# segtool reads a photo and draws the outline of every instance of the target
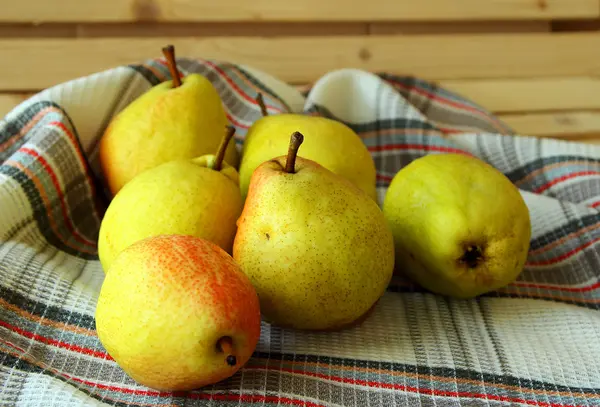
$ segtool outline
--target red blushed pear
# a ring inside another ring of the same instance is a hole
[[[154,389],[166,391],[186,391],[212,384],[232,376],[249,360],[259,340],[261,316],[257,294],[249,280],[230,256],[215,244],[197,237],[178,235],[160,235],[139,241],[129,247],[118,256],[103,284],[96,309],[96,325],[99,339],[107,351],[124,371],[138,383]]]
[[[300,329],[319,330],[339,329],[360,321],[384,293],[392,275],[394,263],[393,236],[378,205],[369,195],[349,181],[315,162],[298,156],[298,150],[304,139],[302,133],[294,132],[291,138],[287,156],[281,156],[261,164],[252,175],[247,198],[238,225],[233,251],[234,258],[248,276],[259,294],[262,312],[266,320],[277,325]]]
[[[222,136],[222,130],[228,123],[221,98],[212,84],[206,77],[194,73],[181,78],[175,62],[174,47],[168,46],[163,49],[173,80],[166,81],[153,87],[129,104],[111,120],[99,143],[99,158],[105,182],[113,196],[138,174],[166,162],[179,159],[190,159],[215,152],[218,147]],[[224,161],[236,169],[240,160],[235,146],[232,142],[227,149]]]

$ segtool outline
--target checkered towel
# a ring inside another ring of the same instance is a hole
[[[328,406],[600,406],[600,215],[600,147],[516,136],[511,129],[480,106],[419,79],[341,69],[327,74],[302,92],[252,68],[214,61],[179,59],[181,73],[199,72],[210,79],[221,95],[230,121],[237,129],[237,147],[241,147],[247,129],[261,114],[253,98],[262,91],[270,114],[292,111],[331,117],[349,124],[362,138],[376,162],[380,204],[394,173],[412,160],[423,155],[463,151],[481,158],[502,171],[521,191],[531,212],[533,226],[531,248],[525,271],[514,284],[472,300],[456,300],[432,294],[397,276],[373,313],[360,327],[333,333],[306,333],[263,325],[261,339],[251,361],[233,377],[213,386],[187,393],[160,392],[135,384],[108,355],[96,337],[94,318],[96,301],[104,275],[97,258],[96,237],[106,203],[98,179],[96,145],[111,116],[153,85],[170,78],[163,60],[113,69],[50,88],[17,107],[0,124],[0,400],[1,406],[126,406],[248,406],[253,405]]]

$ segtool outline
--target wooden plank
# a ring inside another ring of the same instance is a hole
[[[161,21],[382,21],[399,20],[403,21],[486,20],[573,18],[593,18],[600,15],[600,3],[596,0],[396,0],[373,0],[365,2],[356,2],[348,0],[302,0],[274,2],[269,0],[255,0],[250,2],[243,0],[214,1],[210,0],[109,0],[97,1],[63,0],[48,1],[36,0],[0,0],[0,21],[27,22],[94,22]]]
[[[32,94],[28,93],[16,93],[12,94],[0,94],[0,120],[15,107],[22,102],[28,98]]]
[[[385,36],[349,36],[261,38],[253,37],[175,38],[103,38],[68,40],[64,39],[26,39],[0,40],[0,54],[4,58],[0,68],[0,90],[17,90],[40,89],[81,76],[113,67],[159,57],[161,47],[172,42],[176,47],[178,56],[210,58],[250,65],[289,83],[303,83],[313,81],[331,70],[349,68],[413,75],[432,80],[454,79],[577,76],[593,75],[600,72],[600,33],[563,33],[559,34],[520,34]]]
[[[580,140],[596,138],[600,138],[600,112],[594,111],[579,111],[575,112],[530,113],[500,115],[498,117],[520,134],[525,136],[548,137],[566,139],[573,139]]]
[[[563,110],[600,109],[600,79],[591,77],[561,77],[557,78],[540,78],[481,80],[450,80],[441,82],[440,86],[457,93],[479,104],[492,112],[503,112]]]
[[[315,36],[348,35],[368,35],[368,23],[342,22],[334,23],[314,22],[306,23],[296,22],[286,23],[268,22],[258,23],[250,22],[232,23],[228,22],[218,23],[211,22],[202,24],[185,22],[175,23],[140,22],[136,23],[89,23],[77,25],[77,32],[79,37],[158,37],[162,36],[185,37],[230,36],[258,36],[262,37],[285,36]]]

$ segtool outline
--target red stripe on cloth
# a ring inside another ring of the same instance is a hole
[[[596,243],[600,241],[600,237],[598,237],[560,256],[556,257],[552,259],[534,262],[529,262],[525,264],[528,266],[541,266],[553,264],[560,262],[580,252]]]
[[[96,247],[96,243],[83,237],[85,236],[80,235],[71,221],[67,211],[64,196],[61,191],[60,184],[57,177],[52,168],[44,158],[36,151],[26,147],[22,147],[19,151],[23,152],[35,158],[44,168],[50,177],[58,195],[62,214],[67,226],[67,227],[77,241],[87,246],[94,248]]]
[[[485,393],[465,392],[452,391],[424,388],[419,388],[401,384],[387,383],[340,377],[311,372],[301,371],[290,369],[282,368],[277,370],[289,373],[314,377],[347,384],[358,385],[369,387],[405,391],[413,393],[425,394],[434,396],[453,397],[467,397],[487,400],[491,400],[518,403],[544,407],[578,407],[574,405],[551,403],[497,395]],[[260,367],[258,370],[265,370]]]
[[[165,397],[179,397],[193,399],[229,401],[236,401],[250,403],[275,403],[289,405],[309,407],[325,407],[324,405],[292,398],[279,396],[268,396],[249,394],[217,394],[193,392],[186,393],[184,392],[172,392],[158,391],[150,389],[146,390],[129,388],[103,384],[82,379],[69,375],[64,374],[70,379],[88,386],[114,392],[144,396]]]
[[[218,394],[196,393],[190,393],[187,397],[195,399],[227,401],[236,401],[248,403],[273,403],[298,406],[311,407],[325,407],[324,405],[298,399],[293,399],[288,397],[276,396],[268,396],[249,394]]]
[[[86,159],[83,154],[80,148],[77,140],[73,133],[60,121],[54,121],[48,123],[48,125],[56,127],[63,131],[67,135],[71,141],[73,145],[77,155],[80,159],[80,163],[83,169],[83,172],[85,176],[91,191],[92,195],[94,195],[97,193],[94,182],[89,172]]]
[[[586,292],[595,290],[600,288],[600,281],[596,283],[588,286],[578,287],[573,287],[557,286],[540,284],[516,282],[512,284],[514,286],[530,288],[534,288],[551,290],[573,292]]]
[[[537,188],[534,192],[539,193],[544,191],[561,182],[581,176],[600,175],[600,172],[596,171],[580,171],[582,172],[577,172],[570,174],[565,175],[555,179]]]
[[[441,146],[418,144],[386,144],[388,145],[374,146],[368,146],[368,151],[373,152],[387,151],[402,150],[408,150],[412,149],[415,150],[434,151],[450,153],[457,153],[471,156],[471,154],[462,150],[456,148]]]
[[[42,109],[35,114],[18,132],[14,134],[6,140],[0,145],[0,152],[4,151],[10,147],[23,138],[23,136],[45,116],[48,112],[55,111],[59,110],[53,106],[49,106]]]
[[[229,121],[231,121],[235,126],[246,129],[249,129],[250,125],[247,125],[240,122],[235,119],[231,114],[226,112],[226,115]]]
[[[258,105],[257,101],[249,95],[243,90],[218,66],[207,60],[202,60],[202,62],[209,66],[213,69],[218,72],[221,77],[226,80],[226,81],[234,90],[238,94],[255,106],[259,106]],[[264,104],[269,112],[270,109],[274,113],[281,113],[281,110],[271,105]]]
[[[393,179],[393,177],[379,174],[377,174],[376,177],[378,179],[386,181],[392,181]]]
[[[600,201],[598,201],[594,203],[588,206],[591,206],[589,207],[595,208],[599,206],[600,206]]]
[[[4,321],[0,321],[0,326],[17,333],[22,336],[50,345],[87,355],[105,359],[108,360],[114,360],[107,353],[86,348],[50,338],[45,337],[41,335],[30,332],[10,324]]]
[[[487,114],[476,108],[460,102],[458,102],[421,88],[408,86],[402,83],[387,78],[384,80],[393,84],[393,85],[409,91],[413,91],[439,103],[448,105],[460,110],[462,110],[473,113],[486,119],[490,123],[492,123],[495,128],[500,130],[504,130],[494,119]],[[463,132],[460,130],[456,131],[444,127],[443,132]]]

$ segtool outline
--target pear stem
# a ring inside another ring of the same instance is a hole
[[[178,69],[177,68],[175,57],[175,50],[173,45],[169,45],[162,48],[163,54],[167,60],[170,73],[172,77],[173,81],[173,88],[178,87],[182,84]]]
[[[236,365],[237,361],[236,357],[232,354],[233,352],[233,347],[232,340],[229,336],[224,336],[219,339],[217,343],[217,349],[221,352],[227,354],[226,361],[227,364],[232,367]]]
[[[235,127],[231,126],[227,126],[226,134],[222,139],[217,152],[213,167],[214,170],[219,171],[221,170],[223,162],[227,147],[229,143],[236,131]]]
[[[264,101],[262,93],[258,93],[257,97],[255,99],[259,106],[261,111],[262,116],[264,117],[268,116],[268,112],[265,104]]]
[[[296,131],[291,136],[287,157],[285,171],[288,173],[295,173],[295,164],[298,150],[300,146],[304,142],[304,137],[301,133]]]

